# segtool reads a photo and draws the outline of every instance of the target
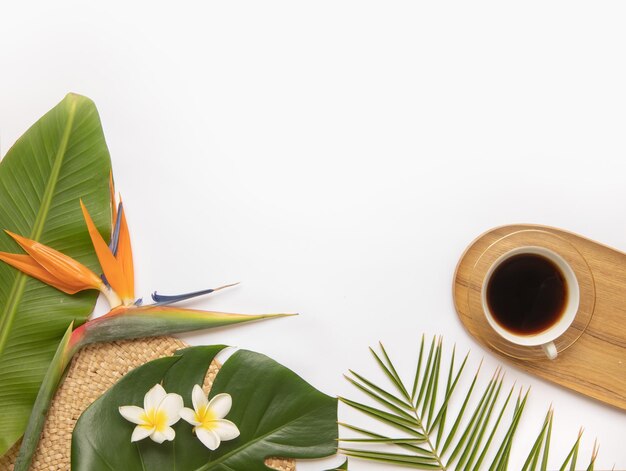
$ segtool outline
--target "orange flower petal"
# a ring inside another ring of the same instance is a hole
[[[20,254],[13,254],[4,252],[0,252],[0,260],[1,260],[26,274],[58,289],[68,294],[74,294],[80,291],[93,288],[85,285],[71,285],[63,282],[55,277],[37,263],[30,255]]]
[[[116,258],[122,267],[126,284],[126,292],[134,294],[134,270],[133,257],[129,230],[124,209],[122,203],[121,208],[121,218],[118,245]]]
[[[121,264],[116,259],[94,224],[85,206],[81,200],[81,206],[90,237],[102,269],[110,286],[117,292],[122,299],[129,299],[134,298],[134,293],[127,291],[127,285]]]
[[[102,281],[98,276],[85,266],[72,258],[41,243],[13,233],[9,231],[4,231],[8,234],[45,270],[60,282],[65,287],[73,286],[82,289],[99,289],[102,285]]]

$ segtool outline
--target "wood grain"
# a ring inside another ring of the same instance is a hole
[[[463,325],[474,338],[510,363],[538,376],[626,411],[626,254],[572,233],[551,227],[532,225],[511,225],[493,229],[480,236],[469,246],[458,264],[454,279],[453,293],[456,310]],[[573,325],[563,337],[556,341],[559,354],[555,360],[547,360],[539,347],[518,347],[508,343],[495,333],[484,318],[480,296],[486,271],[498,256],[513,248],[530,245],[547,247],[563,256],[574,270],[581,289],[579,312]]]

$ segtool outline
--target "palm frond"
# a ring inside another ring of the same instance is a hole
[[[498,367],[485,386],[479,387],[480,364],[468,388],[460,392],[458,386],[468,361],[469,353],[465,355],[457,367],[457,347],[453,348],[449,362],[444,362],[443,338],[434,336],[428,348],[422,335],[414,378],[408,385],[404,382],[383,344],[379,343],[379,350],[370,349],[376,363],[388,381],[388,386],[378,384],[370,378],[351,370],[345,378],[370,400],[372,404],[339,397],[343,403],[385,425],[397,433],[387,434],[340,422],[341,427],[357,435],[340,439],[342,445],[339,449],[345,456],[409,468],[432,470],[459,470],[478,471],[485,468],[491,471],[504,471],[508,469],[513,441],[529,395],[529,389],[520,388],[515,395],[516,386],[504,387],[504,372]],[[522,467],[523,471],[548,470],[554,411],[550,408]],[[576,470],[582,432],[581,431],[560,467],[561,471]],[[595,443],[586,470],[593,471],[598,449]],[[460,406],[452,407],[454,394],[464,396]]]

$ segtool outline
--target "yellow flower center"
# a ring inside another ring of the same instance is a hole
[[[164,410],[150,409],[145,411],[143,415],[139,418],[144,422],[141,427],[150,428],[155,428],[155,430],[160,432],[164,431],[167,427],[167,415]]]
[[[217,418],[213,411],[206,406],[201,406],[198,410],[195,417],[196,421],[200,422],[199,428],[200,427],[210,430],[214,427],[213,423]]]

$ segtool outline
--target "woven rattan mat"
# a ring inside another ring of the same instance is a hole
[[[34,457],[31,471],[47,471],[70,470],[71,433],[80,414],[96,399],[128,372],[140,365],[157,358],[170,355],[176,350],[186,346],[183,342],[170,336],[130,341],[124,341],[93,345],[85,348],[74,358],[64,382],[57,392],[50,408],[38,448]],[[292,471],[296,469],[294,460],[268,459],[267,465],[279,471]],[[12,470],[19,444],[0,459],[0,470]],[[207,393],[219,368],[215,362],[209,370],[203,387]]]

